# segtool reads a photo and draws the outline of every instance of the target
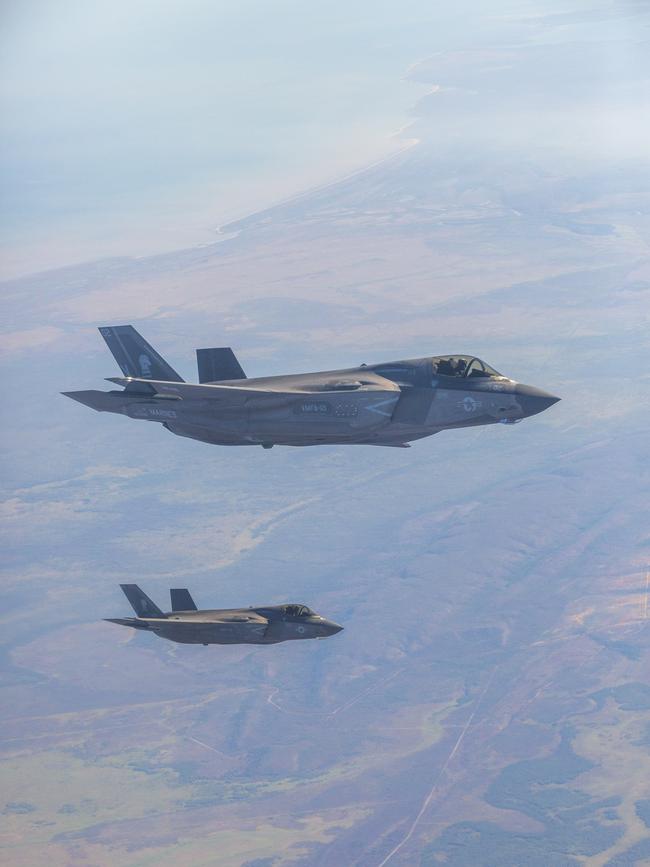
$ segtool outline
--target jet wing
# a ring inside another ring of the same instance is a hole
[[[143,384],[149,384],[156,394],[188,400],[202,400],[218,401],[234,405],[260,400],[269,401],[276,400],[284,400],[295,397],[296,392],[287,392],[267,388],[261,389],[223,385],[200,385],[196,384],[114,377],[106,380],[126,387]]]
[[[252,386],[237,386],[218,384],[196,384],[125,377],[111,377],[106,380],[121,385],[130,390],[148,387],[158,394],[168,397],[174,397],[186,400],[201,400],[218,401],[232,405],[261,402],[265,403],[272,402],[283,403],[301,396],[323,395],[342,392],[347,393],[388,392],[395,393],[395,401],[399,395],[400,389],[396,384],[381,377],[373,377],[371,381],[361,383],[356,380],[344,381],[340,380],[333,384],[331,388],[322,387],[317,390],[306,387],[287,388],[280,380],[263,388]]]

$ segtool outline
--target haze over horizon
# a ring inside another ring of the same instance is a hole
[[[21,256],[14,266],[18,274],[114,254],[143,254],[214,241],[217,225],[361,167],[403,146],[392,139],[408,119],[408,108],[423,89],[402,80],[414,50],[404,38],[411,33],[387,28],[395,20],[368,2],[358,4],[358,21],[341,26],[341,1],[321,10],[295,2],[219,4],[204,1],[155,3],[103,2],[91,5],[71,3],[38,7],[39,27],[34,27],[35,3],[13,4],[6,16],[3,103],[7,125],[0,165],[4,194],[13,221],[5,226],[5,257]],[[411,7],[426,21],[426,3],[412,2]]]
[[[421,0],[395,4],[338,3],[307,11],[298,2],[214,4],[205,0],[152,2],[63,3],[51,8],[33,1],[9,4],[5,12],[2,106],[6,125],[0,157],[0,181],[5,207],[2,252],[6,277],[113,255],[144,255],[215,241],[217,226],[363,167],[420,138],[440,149],[489,147],[554,152],[558,158],[589,159],[608,154],[641,158],[648,135],[648,112],[639,111],[639,100],[649,100],[638,71],[646,66],[643,31],[631,3],[627,15],[614,14],[619,4],[574,4],[573,12],[531,2],[504,2],[500,10],[467,0],[444,13]]]

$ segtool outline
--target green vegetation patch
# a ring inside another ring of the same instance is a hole
[[[641,818],[644,823],[650,828],[650,799],[643,799],[636,802],[635,807],[637,815]]]
[[[617,703],[621,710],[631,711],[650,710],[650,685],[639,682],[630,682],[614,687],[604,689],[590,695],[589,697],[597,702],[599,708],[602,707],[607,698],[612,698]]]
[[[179,801],[191,797],[191,790],[178,786],[176,775],[171,771],[144,773],[106,763],[87,763],[67,753],[52,751],[2,762],[0,767],[4,791],[11,794],[5,803],[0,802],[0,831],[33,843],[50,841],[55,835],[79,831],[102,822],[133,819],[177,808]]]
[[[553,850],[550,840],[544,835],[513,834],[492,823],[476,823],[462,822],[447,828],[436,840],[423,851],[420,862],[423,867],[438,867],[442,864],[458,867],[519,867],[575,867],[583,862],[563,852]]]
[[[591,762],[575,754],[571,746],[572,730],[568,728],[563,731],[561,741],[554,753],[546,758],[520,761],[506,767],[487,791],[486,801],[497,808],[519,811],[543,824],[546,832],[538,834],[512,833],[492,823],[459,823],[449,827],[426,849],[422,857],[422,865],[442,863],[488,867],[561,867],[583,863],[583,856],[592,856],[611,847],[624,834],[624,825],[610,820],[604,824],[604,811],[620,803],[617,798],[594,800],[587,794],[567,785],[578,776],[594,766]]]
[[[641,867],[641,865],[650,863],[650,837],[633,846],[606,862],[605,867]]]

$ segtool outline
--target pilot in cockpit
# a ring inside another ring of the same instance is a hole
[[[502,377],[497,371],[479,359],[466,356],[451,356],[447,357],[433,358],[433,376],[440,375],[450,377],[465,378],[488,377]]]
[[[284,612],[285,616],[292,617],[304,617],[308,616],[312,614],[311,610],[307,606],[294,604],[291,604],[284,607]]]
[[[434,363],[434,372],[440,375],[461,377],[464,376],[467,366],[467,362],[461,358],[449,357],[451,358],[442,358],[435,362]]]

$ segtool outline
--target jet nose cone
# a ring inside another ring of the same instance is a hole
[[[330,636],[338,633],[343,630],[343,627],[336,623],[332,621],[326,620],[322,625],[326,636]]]
[[[523,417],[528,417],[540,413],[559,401],[560,398],[533,386],[521,384],[516,384],[515,391],[516,398],[521,407]]]

